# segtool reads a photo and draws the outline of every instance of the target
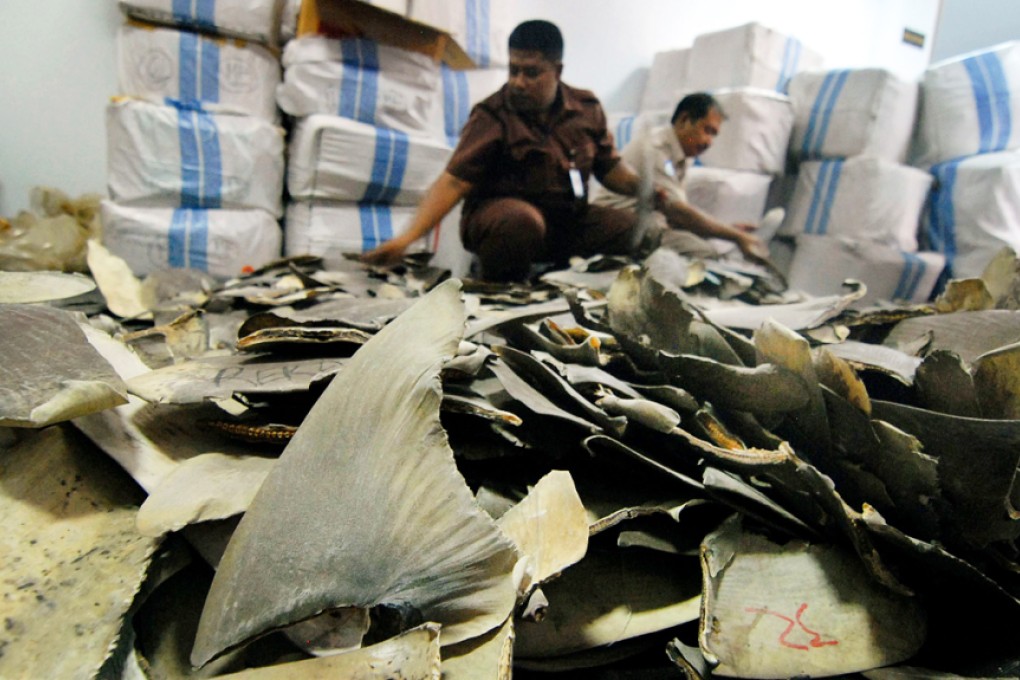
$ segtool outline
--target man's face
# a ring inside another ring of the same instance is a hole
[[[687,157],[696,157],[708,149],[719,132],[722,124],[722,116],[719,110],[712,107],[703,118],[696,120],[691,120],[687,114],[681,114],[674,125],[674,130],[681,147]]]
[[[509,77],[508,81],[510,101],[515,110],[522,112],[539,112],[547,110],[555,100],[562,67],[561,63],[548,61],[539,51],[509,49]]]

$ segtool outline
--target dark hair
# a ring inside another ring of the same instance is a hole
[[[508,40],[508,45],[510,49],[540,52],[545,59],[552,62],[558,62],[562,60],[563,52],[563,40],[561,32],[555,24],[544,20],[530,20],[521,23],[511,33]]]
[[[725,120],[725,115],[717,100],[710,94],[702,92],[687,95],[682,98],[676,107],[671,119],[671,124],[675,124],[682,114],[687,114],[690,121],[697,121],[707,116],[712,109],[716,109]]]

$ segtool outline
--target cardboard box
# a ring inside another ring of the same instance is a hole
[[[297,36],[314,35],[323,35],[335,38],[353,37],[364,38],[427,55],[436,62],[442,62],[456,69],[474,68],[478,66],[449,33],[368,3],[355,0],[304,0],[298,19]]]
[[[479,67],[484,69],[508,65],[508,38],[515,25],[512,19],[513,0],[411,0],[408,15],[412,19],[447,32],[462,46],[467,54]]]

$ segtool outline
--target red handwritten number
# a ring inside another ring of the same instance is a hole
[[[779,637],[779,643],[783,646],[793,649],[808,651],[812,648],[817,648],[840,644],[835,639],[823,640],[821,634],[805,625],[801,618],[808,606],[805,602],[798,608],[794,618],[767,609],[747,607],[746,611],[753,613],[770,615],[775,616],[787,622],[787,626]],[[807,645],[790,642],[787,638],[797,625],[811,637]]]

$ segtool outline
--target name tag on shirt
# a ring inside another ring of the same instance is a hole
[[[574,196],[579,199],[584,197],[585,193],[581,172],[578,168],[569,168],[569,175]]]

